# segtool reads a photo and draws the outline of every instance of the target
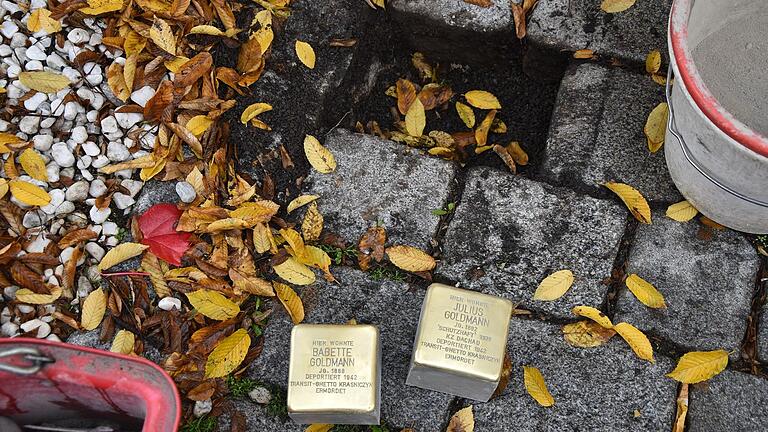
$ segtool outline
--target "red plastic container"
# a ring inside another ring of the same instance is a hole
[[[144,432],[172,432],[177,430],[181,414],[181,404],[177,389],[170,376],[158,366],[145,359],[62,343],[42,340],[16,338],[12,339],[0,339],[0,416],[9,417],[19,424],[53,423],[68,419],[100,419],[125,426],[127,430],[140,430]]]

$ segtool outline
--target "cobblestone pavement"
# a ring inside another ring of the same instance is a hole
[[[418,431],[443,431],[452,413],[474,404],[477,431],[670,431],[675,415],[678,384],[665,376],[684,352],[725,348],[731,353],[728,369],[708,383],[691,387],[687,431],[763,431],[768,423],[764,407],[768,400],[768,322],[763,314],[765,261],[756,251],[751,237],[733,231],[712,229],[696,220],[681,224],[665,217],[664,209],[682,198],[669,177],[662,152],[649,154],[642,130],[647,113],[663,99],[663,89],[642,72],[645,55],[652,49],[666,50],[666,18],[671,0],[642,0],[626,13],[605,15],[596,0],[541,0],[529,19],[527,41],[517,43],[508,0],[496,0],[486,10],[459,0],[390,0],[383,16],[373,17],[363,1],[298,2],[297,19],[329,27],[308,33],[302,28],[287,28],[319,47],[332,38],[357,37],[358,48],[319,53],[335,58],[298,84],[277,69],[265,73],[259,92],[245,103],[265,99],[285,102],[285,118],[270,122],[275,129],[271,134],[233,126],[233,138],[240,148],[241,162],[255,169],[260,152],[286,146],[296,162],[301,159],[299,143],[305,133],[316,134],[335,155],[339,168],[331,175],[309,175],[302,191],[323,196],[318,202],[328,227],[352,243],[370,226],[381,221],[393,241],[427,249],[440,259],[434,278],[439,281],[508,298],[531,314],[513,317],[507,348],[513,365],[509,386],[500,396],[484,404],[405,386],[407,367],[426,283],[383,280],[353,268],[333,267],[338,284],[318,283],[301,291],[307,310],[306,323],[342,323],[351,319],[380,326],[384,353],[382,419],[391,430],[410,427]],[[505,56],[516,56],[524,67],[509,71],[509,82],[555,80],[560,85],[542,154],[518,177],[498,165],[461,167],[393,142],[334,128],[337,118],[369,92],[386,66],[378,63],[374,39],[383,28],[403,35],[396,49],[409,53],[416,49],[457,62],[493,62]],[[595,306],[611,317],[631,323],[650,336],[657,359],[653,364],[638,359],[618,337],[597,348],[574,348],[563,341],[561,325],[576,321],[570,309],[579,304]],[[251,377],[278,387],[285,387],[290,320],[279,306],[265,331],[265,348],[247,372]],[[599,185],[609,180],[632,184],[647,197],[654,211],[652,225],[639,225],[615,196]],[[555,302],[532,301],[533,292],[545,275],[567,267],[578,276],[570,292]],[[234,404],[247,417],[249,430],[300,431],[304,428],[266,413],[264,407],[242,399]],[[669,308],[654,311],[641,305],[623,285],[623,276],[634,273],[653,283],[665,296]],[[540,407],[524,392],[521,365],[540,367],[557,403],[551,408]],[[589,47],[601,56],[599,61],[572,60],[571,51]],[[154,203],[170,192],[147,187],[137,203]],[[455,212],[439,217],[431,213],[451,202],[456,202]],[[277,47],[277,60],[296,61],[289,56]]]

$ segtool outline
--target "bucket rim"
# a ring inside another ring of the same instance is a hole
[[[671,8],[668,32],[671,52],[671,59],[675,64],[679,77],[696,105],[713,124],[737,143],[763,156],[768,158],[768,138],[753,130],[724,108],[706,86],[694,62],[688,43],[688,23],[693,0],[674,0]]]

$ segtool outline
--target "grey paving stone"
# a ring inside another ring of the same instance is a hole
[[[514,25],[511,10],[511,0],[494,0],[492,5],[486,8],[460,0],[392,0],[387,3],[387,10],[396,22],[402,29],[402,33],[414,49],[427,53],[432,57],[443,60],[473,62],[486,62],[499,56],[499,50],[516,41]]]
[[[657,355],[654,364],[637,358],[626,343],[617,335],[604,345],[596,348],[574,348],[563,340],[561,326],[542,322],[512,318],[507,348],[513,364],[509,385],[501,396],[487,403],[474,405],[476,431],[655,431],[670,430],[673,419],[677,383],[663,376],[675,365],[670,359]],[[524,387],[522,366],[534,366],[540,369],[555,400],[554,406],[549,408],[540,407],[527,393]],[[635,410],[640,411],[640,416],[633,415]]]
[[[175,189],[176,181],[167,181],[151,180],[146,182],[136,198],[136,203],[133,205],[131,213],[135,215],[141,215],[154,205],[162,203],[171,203],[176,204],[180,201]]]
[[[306,312],[304,323],[331,323],[342,324],[353,318],[358,322],[378,325],[381,332],[382,344],[382,419],[395,429],[411,427],[419,431],[439,431],[448,418],[448,406],[453,397],[448,395],[405,386],[405,382],[422,301],[423,292],[401,282],[371,280],[366,274],[358,270],[347,268],[332,268],[332,272],[339,281],[338,285],[321,281],[315,286],[303,290],[301,294]],[[292,324],[278,303],[276,313],[270,320],[265,333],[265,344],[262,354],[251,364],[248,372],[251,377],[265,382],[285,387],[287,382],[289,343]]]
[[[768,383],[766,379],[735,371],[727,370],[703,384],[691,387],[689,395],[688,426],[687,432],[729,431],[752,432],[765,431],[768,427],[768,412],[764,409],[768,404]]]
[[[629,9],[621,13],[607,14],[600,9],[601,1],[587,0],[546,0],[538,3],[529,19],[527,30],[527,41],[530,47],[526,55],[529,63],[544,63],[551,62],[553,56],[570,56],[572,52],[581,49],[590,49],[607,58],[615,58],[638,65],[644,61],[648,52],[654,49],[666,52],[666,28],[671,0],[653,0],[639,1]]]
[[[656,335],[690,349],[701,350],[721,349],[734,350],[733,358],[739,358],[738,349],[745,332],[759,264],[757,253],[747,240],[737,233],[729,230],[715,231],[710,241],[699,240],[696,235],[700,227],[696,222],[681,223],[671,220],[660,211],[653,214],[653,225],[640,225],[629,255],[627,274],[635,273],[655,286],[666,297],[667,309],[651,309],[644,306],[625,288],[618,295],[616,319],[627,321]]]
[[[548,139],[545,158],[539,174],[546,180],[560,184],[567,184],[579,190],[595,193],[610,194],[600,184],[610,181],[624,182],[638,189],[650,201],[678,202],[682,199],[670,177],[666,165],[663,149],[653,154],[649,153],[643,129],[648,115],[657,104],[664,101],[664,88],[654,82],[647,76],[594,64],[573,64],[565,74],[555,106]]]
[[[626,222],[626,211],[613,202],[578,195],[568,189],[554,187],[488,168],[472,168],[467,173],[465,191],[443,241],[443,258],[435,271],[439,277],[458,282],[464,287],[506,297],[513,301],[520,301],[522,307],[543,311],[562,317],[573,317],[570,311],[573,306],[584,304],[600,307],[608,288],[602,281],[610,275]],[[533,301],[532,297],[538,285],[548,274],[562,269],[571,269],[577,278],[573,286],[561,299],[550,302]]]
[[[452,163],[423,155],[405,146],[369,135],[356,134],[341,130],[334,130],[328,137],[324,144],[331,150],[337,162],[337,170],[330,174],[321,174],[313,170],[307,180],[308,193],[320,195],[318,202],[319,208],[325,219],[327,227],[355,244],[368,227],[381,222],[386,229],[390,242],[428,248],[431,240],[436,233],[439,217],[432,214],[431,210],[444,208],[447,203],[450,189],[454,186],[457,167]]]
[[[231,421],[231,416],[235,410],[245,416],[247,431],[300,432],[305,431],[307,425],[300,425],[287,418],[283,419],[274,417],[269,414],[265,406],[253,402],[249,399],[245,398],[231,401],[231,406],[225,409],[223,415],[218,418],[218,431],[222,432],[226,432],[230,431]]]
[[[324,123],[335,124],[339,119],[336,113],[347,111],[349,104],[348,99],[355,91],[355,85],[363,82],[354,73],[364,74],[371,66],[368,60],[357,61],[356,57],[366,57],[370,51],[365,42],[365,34],[376,27],[370,23],[377,15],[364,1],[350,0],[318,1],[303,0],[291,4],[291,15],[279,29],[276,25],[271,57],[266,60],[266,70],[258,82],[251,86],[246,95],[238,98],[238,105],[227,114],[231,130],[230,140],[236,147],[239,166],[246,173],[260,179],[262,174],[262,164],[274,174],[282,170],[279,156],[270,158],[266,155],[284,145],[300,172],[307,167],[302,145],[305,134],[321,135]],[[273,110],[260,115],[260,119],[272,127],[271,132],[244,125],[239,120],[244,107],[257,102],[265,102],[273,105]],[[306,68],[297,58],[294,45],[297,39],[307,42],[314,48],[317,60],[314,69]],[[278,192],[290,186],[298,175],[275,178]],[[334,47],[329,44],[334,39],[356,39],[358,43],[351,47]],[[332,117],[327,122],[323,120],[326,115]],[[228,56],[236,58],[236,53]]]

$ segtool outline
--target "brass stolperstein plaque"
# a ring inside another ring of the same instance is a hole
[[[380,424],[381,347],[378,328],[370,325],[346,325],[300,324],[293,327],[291,335],[287,404],[290,417],[298,423],[355,424]]]
[[[409,385],[451,394],[479,401],[489,401],[500,380],[507,340],[510,319],[513,307],[509,300],[472,291],[465,290],[441,284],[432,284],[428,289],[422,307],[409,374],[406,383]]]

